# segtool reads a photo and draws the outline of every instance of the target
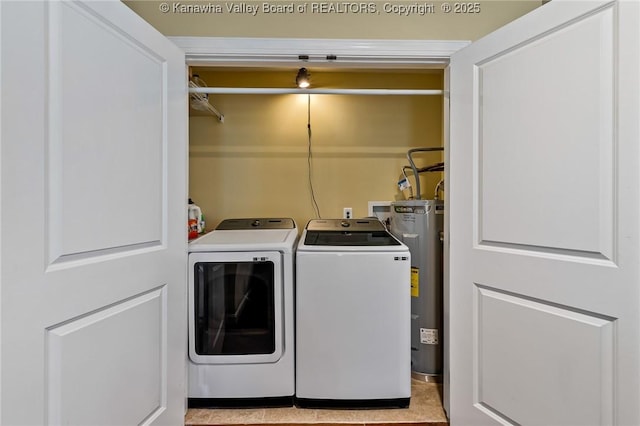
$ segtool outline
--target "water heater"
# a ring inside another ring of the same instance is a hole
[[[441,237],[444,221],[444,202],[440,200],[405,200],[391,202],[390,232],[409,247],[411,255],[411,362],[413,375],[428,381],[439,381],[443,370],[443,248]]]

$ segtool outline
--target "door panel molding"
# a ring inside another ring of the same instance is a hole
[[[92,10],[81,4],[66,2],[47,3],[48,21],[48,54],[46,106],[47,133],[46,166],[48,181],[46,193],[48,256],[50,264],[55,264],[132,251],[166,244],[166,213],[167,137],[165,123],[167,119],[167,77],[166,60],[151,51],[106,18],[97,18]],[[74,84],[77,75],[99,76],[103,71],[109,76],[99,81],[99,87]],[[87,36],[100,41],[101,48],[88,52],[83,41]],[[134,63],[138,72],[132,73],[121,67],[120,63]],[[122,205],[118,211],[105,215],[108,205]],[[112,53],[105,57],[100,49],[108,49]],[[141,133],[139,122],[147,123]],[[161,170],[155,166],[159,163],[163,164]]]
[[[141,424],[147,419],[159,416],[167,404],[167,290],[166,285],[103,308],[46,328],[46,354],[47,370],[46,387],[48,424],[90,424],[97,420],[104,424]],[[136,399],[117,391],[124,388],[135,390]]]
[[[602,424],[615,424],[613,411],[614,399],[613,376],[617,366],[615,360],[616,318],[572,307],[562,306],[556,303],[518,295],[476,284],[475,305],[477,324],[475,331],[476,351],[475,403],[506,420],[517,419],[517,424],[542,424],[549,421],[548,412],[563,413],[561,418],[555,417],[553,422],[559,424],[587,424],[598,418]],[[542,396],[537,393],[535,382],[544,383],[551,391]],[[532,403],[513,404],[515,400]],[[531,381],[531,386],[520,386]],[[576,356],[576,348],[580,351],[580,356]]]
[[[565,249],[561,249],[554,247],[546,247],[522,244],[487,241],[482,241],[475,246],[476,249],[507,254],[516,254],[524,256],[530,256],[546,258],[552,260],[561,260],[577,262],[588,264],[596,264],[606,266],[617,267],[616,263],[606,257],[602,253]]]
[[[610,4],[478,62],[475,67],[474,96],[474,131],[477,178],[476,244],[498,245],[545,251],[550,250],[577,257],[608,259],[615,263],[616,171],[615,97],[614,58],[614,7]],[[561,120],[555,119],[552,105],[565,111]],[[562,171],[571,168],[571,176],[565,176]],[[593,68],[598,72],[583,72]]]

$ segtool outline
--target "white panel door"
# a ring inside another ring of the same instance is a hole
[[[186,110],[186,73],[183,53],[119,1],[81,2],[0,2],[1,81],[1,223],[1,425],[87,425],[182,424],[185,410],[186,289]]]
[[[640,241],[640,170],[640,3],[633,1],[553,1],[453,55],[450,67],[450,138],[447,153],[450,221],[448,225],[449,265],[448,303],[450,340],[450,413],[452,425],[510,424],[537,425],[640,425]]]

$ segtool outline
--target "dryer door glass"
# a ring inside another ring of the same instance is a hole
[[[274,292],[276,287],[275,283],[274,262],[261,260],[253,262],[249,261],[229,262],[199,262],[194,265],[195,280],[194,289],[195,350],[198,355],[249,355],[274,353],[276,346],[276,332]]]

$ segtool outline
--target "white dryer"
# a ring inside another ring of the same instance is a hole
[[[214,231],[192,242],[189,246],[188,301],[189,326],[188,401],[190,407],[254,406],[284,406],[293,404],[294,385],[294,253],[298,234],[295,222],[288,218],[254,218],[250,219],[229,219],[222,221]]]
[[[296,252],[296,404],[303,407],[323,406],[332,407],[408,406],[411,394],[410,339],[410,250],[386,230],[379,220],[334,219],[309,221],[303,233]]]

